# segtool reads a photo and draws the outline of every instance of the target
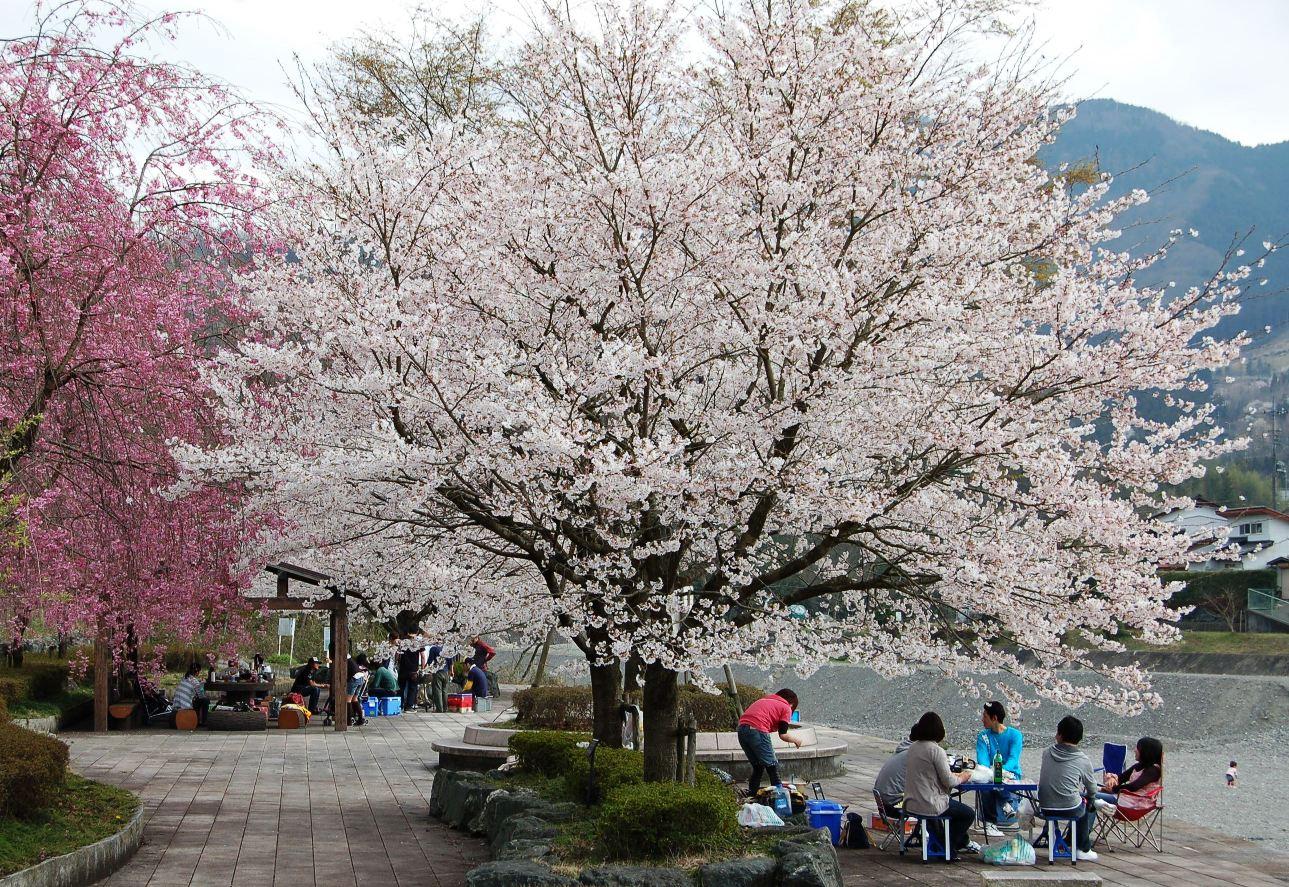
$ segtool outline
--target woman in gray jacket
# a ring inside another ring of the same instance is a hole
[[[939,743],[945,739],[945,729],[941,718],[935,712],[926,712],[910,731],[911,745],[906,753],[906,770],[904,787],[905,809],[908,813],[929,816],[948,814],[950,825],[951,859],[957,859],[961,853],[978,853],[981,847],[969,839],[969,830],[975,818],[974,810],[961,802],[949,799],[948,792],[970,778],[970,772],[953,774],[946,753]]]

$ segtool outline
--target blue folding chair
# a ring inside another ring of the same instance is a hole
[[[1117,776],[1124,771],[1127,755],[1127,747],[1119,744],[1104,743],[1103,750],[1102,766],[1095,771],[1108,775],[1112,774]]]

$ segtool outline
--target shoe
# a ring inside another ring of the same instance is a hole
[[[960,853],[971,854],[979,854],[981,851],[981,845],[975,841],[971,841],[961,849]]]
[[[987,836],[993,838],[1001,838],[1006,837],[1002,831],[992,822],[986,822],[985,825],[984,831]]]
[[[1099,857],[1095,851],[1088,850],[1090,851],[1077,851],[1076,857],[1078,861],[1094,862],[1098,861]]]

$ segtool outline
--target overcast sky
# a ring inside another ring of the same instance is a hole
[[[1052,57],[1069,58],[1070,98],[1105,97],[1153,108],[1184,122],[1250,145],[1289,140],[1289,0],[1041,0],[1035,13],[1038,35]],[[274,103],[290,104],[280,67],[296,53],[308,60],[322,57],[328,45],[364,28],[397,28],[406,21],[415,0],[210,0],[198,4],[176,0],[165,8],[199,8],[223,24],[223,29],[189,23],[177,48],[180,57],[242,88],[251,97]],[[30,5],[28,0],[0,0],[0,32],[7,36],[23,30]],[[478,8],[468,0],[429,0],[425,5],[441,11]],[[516,25],[523,0],[499,0],[504,19]],[[146,8],[163,9],[161,0],[147,0]]]

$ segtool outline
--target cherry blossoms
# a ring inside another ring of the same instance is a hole
[[[839,2],[741,0],[692,18],[674,6],[598,2],[586,23],[550,3],[510,53],[478,48],[471,76],[428,116],[393,102],[358,105],[336,88],[314,93],[314,138],[323,150],[286,170],[294,200],[281,210],[293,257],[261,269],[252,292],[253,336],[217,358],[211,379],[231,431],[226,446],[183,449],[182,460],[198,477],[247,483],[257,507],[287,514],[357,574],[388,576],[395,559],[447,607],[469,576],[492,590],[463,602],[496,625],[556,620],[596,666],[597,732],[610,737],[619,662],[644,673],[647,770],[666,774],[679,671],[732,661],[809,667],[840,656],[894,675],[925,664],[964,677],[991,668],[1022,676],[1036,695],[1132,710],[1154,701],[1144,675],[1132,667],[1104,671],[1098,687],[1074,686],[1058,673],[1128,630],[1161,640],[1175,633],[1154,564],[1185,561],[1189,541],[1149,517],[1170,503],[1161,491],[1229,448],[1204,407],[1190,404],[1199,372],[1228,364],[1240,347],[1204,333],[1231,312],[1244,269],[1220,269],[1208,284],[1180,295],[1135,284],[1162,252],[1136,259],[1115,248],[1114,216],[1146,195],[1107,202],[1107,183],[1076,187],[1034,162],[1066,117],[1020,51],[991,68],[962,64],[953,49],[989,4],[943,2],[928,18]],[[1137,392],[1161,392],[1175,402],[1176,419],[1150,422],[1137,410]]]
[[[251,251],[264,243],[253,216],[265,195],[250,173],[264,121],[258,114],[195,72],[147,58],[149,43],[169,37],[176,17],[139,18],[128,5],[76,2],[37,7],[32,33],[0,44],[0,471],[0,493],[10,505],[2,518],[22,527],[20,545],[0,546],[0,612],[20,629],[36,614],[46,628],[123,637],[129,624],[140,639],[162,626],[172,637],[190,636],[237,597],[235,557],[240,539],[255,532],[239,512],[237,487],[194,487],[178,498],[166,491],[178,478],[169,447],[175,442],[214,444],[220,433],[196,365],[240,319],[236,281]]]

